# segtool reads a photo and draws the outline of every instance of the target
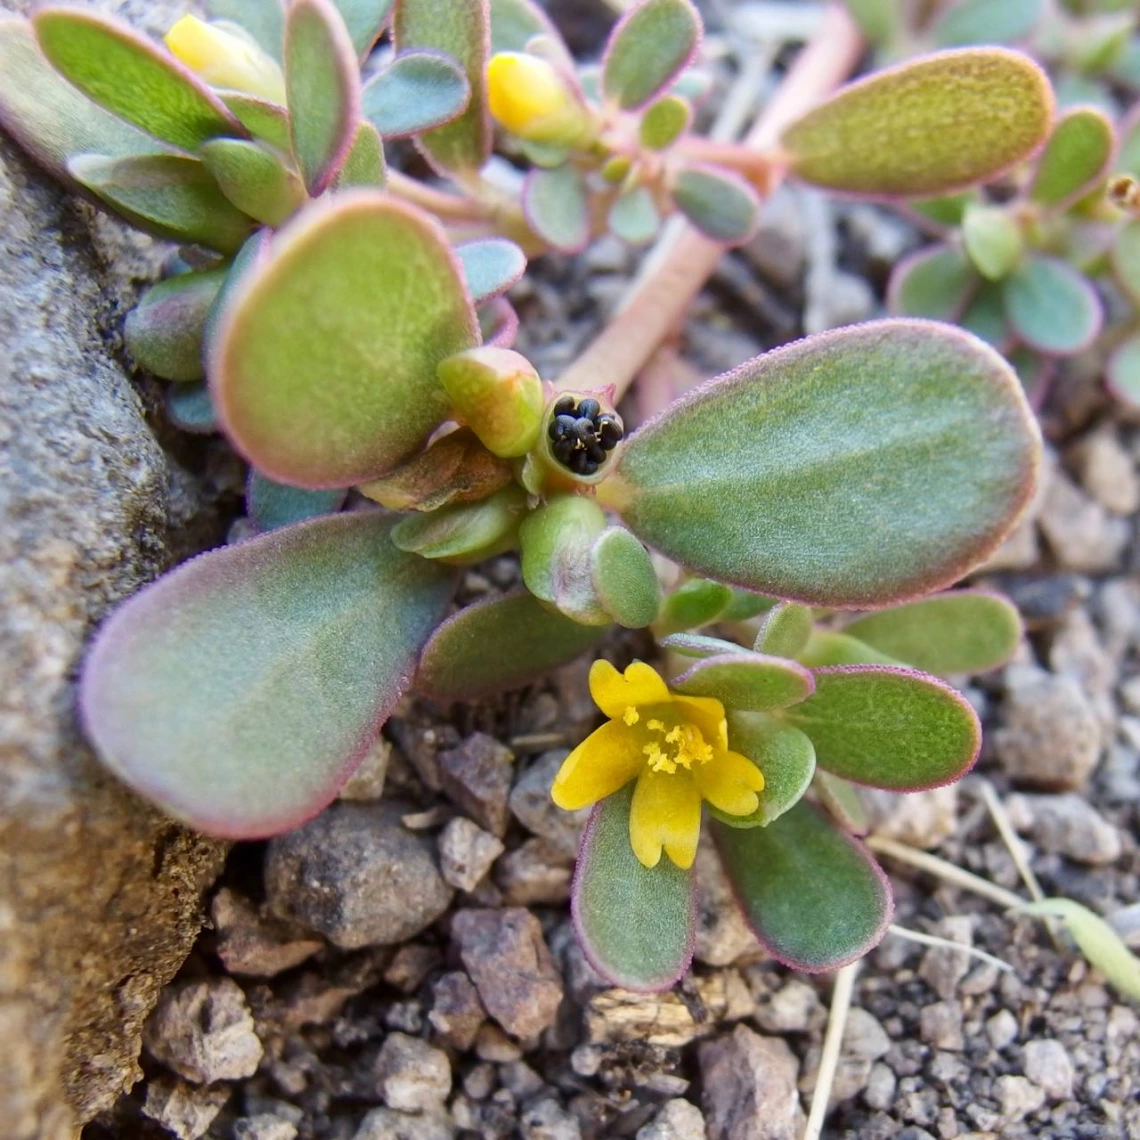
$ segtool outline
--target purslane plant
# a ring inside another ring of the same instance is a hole
[[[84,727],[106,765],[173,815],[214,835],[270,835],[307,819],[335,797],[403,692],[454,700],[519,684],[595,646],[613,624],[677,635],[709,621],[756,616],[803,625],[803,607],[874,609],[947,587],[982,562],[1010,531],[1033,493],[1041,444],[1016,376],[994,350],[969,334],[925,320],[890,320],[833,332],[774,351],[702,386],[627,435],[605,374],[570,389],[543,378],[511,345],[518,318],[502,296],[526,268],[515,237],[532,247],[534,211],[482,177],[493,141],[488,102],[522,139],[532,122],[580,106],[592,127],[545,154],[529,182],[572,177],[601,203],[645,187],[693,215],[677,192],[686,136],[647,157],[646,119],[681,79],[700,28],[686,0],[644,0],[617,26],[593,104],[529,0],[257,3],[226,6],[246,27],[178,23],[165,52],[114,20],[49,5],[27,20],[0,20],[0,121],[45,168],[132,223],[185,247],[126,322],[127,343],[141,364],[170,380],[175,420],[224,435],[251,466],[248,507],[259,536],[191,560],[130,600],[103,626],[84,667],[80,695]],[[821,767],[840,779],[877,780],[830,757],[823,738],[852,735],[861,701],[926,728],[932,751],[884,786],[913,787],[955,777],[971,760],[977,733],[967,707],[941,683],[881,660],[818,662],[786,638],[702,656],[657,701],[631,708],[662,779],[714,762],[743,779],[706,785],[734,850],[733,808],[747,807],[748,837],[740,872],[761,877],[758,859],[808,859],[816,848],[855,853],[859,881],[880,882],[855,844],[798,801],[807,783],[788,779],[760,738],[809,739]],[[790,125],[761,164],[842,193],[927,198],[984,182],[1024,159],[1047,137],[1053,108],[1048,84],[1031,60],[1001,49],[936,54],[855,83]],[[588,849],[623,833],[610,873],[585,858],[579,894],[639,889],[629,819],[633,790],[603,797]],[[460,567],[517,549],[524,590],[451,612]],[[409,135],[455,189],[447,193],[386,169],[382,139]],[[390,18],[396,54],[363,86],[359,66]],[[663,598],[651,550],[701,579]],[[730,241],[731,202],[718,192],[706,200],[705,231]],[[511,84],[535,71],[556,85],[529,103]]]

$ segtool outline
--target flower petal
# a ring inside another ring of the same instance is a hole
[[[622,674],[609,662],[603,659],[593,661],[589,675],[589,685],[592,698],[604,714],[612,720],[620,720],[628,707],[665,703],[672,699],[664,681],[652,667],[642,661],[633,661]]]
[[[752,814],[759,806],[758,792],[763,790],[765,782],[760,770],[751,760],[739,753],[726,750],[718,752],[709,763],[695,767],[692,773],[695,783],[702,797],[726,814],[742,816]]]
[[[591,805],[625,785],[643,769],[645,764],[641,737],[619,721],[611,721],[598,729],[583,741],[564,761],[553,783],[551,794],[556,805],[565,810],[574,810]]]
[[[673,699],[677,707],[677,713],[680,718],[691,722],[699,728],[707,741],[717,749],[727,749],[728,743],[726,714],[722,702],[714,698],[706,697],[694,697],[674,695]]]
[[[637,859],[646,867],[653,867],[659,861],[662,849],[679,868],[688,869],[694,862],[700,831],[701,797],[688,772],[669,774],[643,770],[635,787],[630,816],[630,841]]]

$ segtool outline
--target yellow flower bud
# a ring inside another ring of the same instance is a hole
[[[488,95],[490,111],[495,120],[510,133],[532,142],[568,146],[585,145],[592,132],[592,120],[589,112],[568,81],[552,64],[537,56],[525,53],[501,52],[492,57],[487,68]]]
[[[174,56],[213,87],[239,91],[280,104],[285,103],[285,87],[282,71],[274,60],[249,40],[214,24],[206,23],[190,14],[179,19],[165,35],[165,44]]]

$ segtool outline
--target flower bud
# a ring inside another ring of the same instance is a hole
[[[166,46],[175,57],[213,87],[235,90],[280,104],[285,104],[285,90],[283,74],[277,63],[251,41],[218,25],[207,23],[190,14],[179,19],[170,29],[164,39]]]
[[[467,424],[489,451],[503,459],[523,456],[536,444],[542,421],[545,402],[540,378],[528,360],[517,352],[492,346],[483,346],[447,357],[438,367],[438,376],[451,401],[457,417]]]
[[[568,80],[554,65],[535,55],[512,52],[500,52],[493,56],[487,67],[488,99],[491,114],[508,132],[528,141],[570,147],[585,145],[593,134],[593,122],[589,111]]]

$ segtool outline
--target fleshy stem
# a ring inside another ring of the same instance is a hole
[[[557,381],[557,389],[580,390],[596,387],[601,383],[614,384],[619,399],[665,337],[679,325],[688,307],[714,269],[725,247],[708,239],[688,225],[671,249],[634,287],[615,319]],[[755,151],[772,151],[783,129],[842,83],[857,63],[864,45],[858,29],[842,4],[830,4],[813,39],[801,52],[742,144]],[[771,169],[770,193],[781,181],[781,170]]]

